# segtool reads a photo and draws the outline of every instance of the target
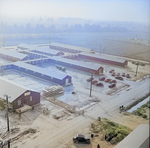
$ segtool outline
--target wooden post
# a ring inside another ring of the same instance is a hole
[[[91,98],[92,88],[92,83],[93,75],[93,71],[91,74],[91,79],[90,92],[90,96]]]
[[[6,97],[7,107],[7,111],[6,109],[7,113],[6,111],[7,119],[7,130],[9,134],[9,120],[8,107],[8,95],[5,94],[4,96]],[[8,148],[10,148],[10,140],[8,140]]]
[[[136,75],[134,76],[137,76],[138,68],[139,62],[135,65],[137,65],[136,71]]]

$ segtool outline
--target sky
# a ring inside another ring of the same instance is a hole
[[[150,22],[150,0],[0,0],[0,15],[1,19],[4,18],[18,19],[22,19],[34,17],[54,17],[52,18],[65,17],[79,18],[88,19],[98,20],[117,21],[129,21],[146,22]]]

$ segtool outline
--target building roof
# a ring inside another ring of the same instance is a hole
[[[81,47],[69,45],[65,44],[57,43],[54,42],[49,45],[56,46],[66,48],[75,50],[80,51],[90,52],[92,49]]]
[[[34,51],[32,50],[42,52],[55,55],[59,53],[60,51],[52,49],[46,46],[44,46],[48,44],[43,44],[43,46],[41,45],[29,45],[21,43],[21,44],[18,45],[18,47],[25,48],[30,51]]]
[[[33,49],[37,46],[33,45],[30,45],[22,43],[20,44],[16,47],[29,49]]]
[[[63,62],[74,65],[81,67],[87,68],[95,70],[98,70],[101,66],[98,64],[94,64],[81,61],[73,60],[65,58],[53,56],[54,57],[51,57],[49,58],[57,61]]]
[[[126,137],[118,144],[113,148],[140,148],[145,142],[149,137],[149,125],[147,124],[142,124],[140,125]]]
[[[25,54],[19,53],[15,51],[3,49],[0,49],[0,53],[8,56],[16,58],[21,60],[25,58],[26,57],[28,56]]]
[[[60,51],[52,49],[47,47],[48,48],[44,47],[37,47],[33,50],[46,53],[55,55],[59,53]]]
[[[23,67],[22,68],[30,70],[36,72],[40,73],[44,75],[50,76],[51,77],[56,78],[60,80],[62,80],[67,76],[69,76],[63,73],[59,73],[61,72],[55,71],[53,69],[53,71],[49,69],[39,67],[29,64],[22,62],[16,62],[12,64],[15,65],[19,67]]]
[[[27,91],[27,88],[24,87],[18,84],[12,82],[1,77],[0,78],[0,98],[5,99],[4,95],[6,94],[12,98],[7,99],[10,101],[8,102],[12,102],[18,97],[26,91]]]
[[[83,53],[79,53],[78,55],[82,55],[96,58],[101,59],[112,61],[122,63],[124,63],[126,60],[115,58],[108,56],[97,54],[93,54],[82,52]]]

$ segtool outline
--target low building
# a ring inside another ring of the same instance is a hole
[[[0,58],[1,58],[11,61],[22,61],[27,59],[29,57],[25,54],[19,53],[16,51],[8,50],[4,49],[0,49]]]
[[[92,60],[93,61],[100,62],[112,65],[120,66],[124,67],[127,66],[128,62],[127,60],[119,59],[120,58],[115,58],[108,56],[97,54],[92,54],[83,52],[78,54],[79,58],[84,59]]]
[[[20,85],[14,83],[5,79],[1,78],[0,79],[0,99],[7,99],[3,96],[6,94],[10,97],[8,100],[13,110],[14,111],[19,108],[23,107],[25,105],[33,106],[39,103],[40,103],[40,93],[33,90],[28,89]]]
[[[69,52],[74,53],[79,53],[84,51],[85,52],[89,52],[93,53],[95,51],[92,49],[82,47],[74,46],[65,44],[57,43],[52,43],[48,46],[51,48],[56,50]]]
[[[99,75],[102,74],[103,74],[103,72],[104,68],[98,64],[94,64],[86,62],[74,60],[69,59],[60,57],[57,56],[56,58],[56,56],[54,57],[49,58],[50,62],[54,63],[58,65],[62,65],[68,67],[72,67],[70,68],[77,69],[83,71],[90,72],[90,73],[92,72]]]
[[[148,124],[141,124],[126,137],[118,144],[113,148],[149,148],[150,146],[149,139],[149,135],[150,129]]]
[[[30,51],[35,52],[43,55],[52,56],[58,56],[63,55],[65,54],[61,51],[59,51],[49,48],[41,47],[37,47],[33,50]]]
[[[72,80],[71,76],[64,74],[66,73],[58,72],[58,71],[56,72],[49,69],[43,68],[29,64],[28,64],[24,62],[16,62],[14,63],[9,65],[1,66],[0,70],[1,69],[6,70],[15,70],[25,74],[33,76],[46,81],[49,82],[56,83],[54,84],[64,85],[64,86],[72,84]]]

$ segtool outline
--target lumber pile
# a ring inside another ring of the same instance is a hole
[[[42,95],[45,97],[50,97],[56,95],[58,95],[64,93],[64,88],[62,86],[58,85],[53,85],[55,86],[50,86],[43,89],[42,91]]]

